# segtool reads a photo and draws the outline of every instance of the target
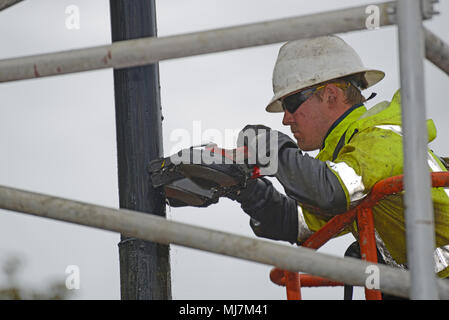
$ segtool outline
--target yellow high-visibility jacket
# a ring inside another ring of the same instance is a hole
[[[363,105],[357,106],[330,130],[326,138],[323,146],[316,158],[326,163],[338,178],[345,192],[347,203],[347,209],[357,204],[370,190],[377,182],[386,178],[403,174],[403,154],[401,120],[400,96],[399,89],[395,94],[391,102],[383,102],[368,110]],[[377,234],[378,246],[382,246],[398,265],[406,265],[406,248],[403,193],[389,196],[379,202],[373,209],[375,229]],[[435,270],[440,277],[447,277],[449,273],[449,249],[444,247],[449,244],[449,188],[433,188],[431,193],[434,207],[435,235],[435,259],[436,265]],[[304,205],[303,213],[306,224],[310,230],[317,231],[331,218],[323,216]],[[429,171],[448,171],[438,157],[429,149],[428,154]],[[432,120],[427,121],[429,143],[436,138],[436,129]]]

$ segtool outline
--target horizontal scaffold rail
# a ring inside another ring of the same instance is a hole
[[[0,60],[0,82],[4,82],[36,78],[109,68],[117,69],[151,64],[163,60],[185,57],[276,43],[292,40],[362,30],[366,30],[366,6],[350,8],[327,12],[244,25],[199,32],[155,38],[144,38],[114,42],[108,45],[15,58]],[[447,72],[449,65],[449,60],[435,57],[449,57],[449,50],[440,39],[433,35],[430,41],[426,42],[431,52],[430,56],[435,58],[431,61]],[[377,3],[380,13],[379,26],[386,26],[394,24],[394,15],[396,2]]]
[[[426,28],[424,28],[425,40],[425,49],[426,47],[425,54],[426,58],[430,61],[436,66],[449,75],[449,45],[445,43],[445,42],[432,32]]]
[[[0,11],[1,11],[10,7],[22,1],[23,0],[0,0]]]
[[[118,232],[125,235],[164,244],[174,244],[270,265],[294,272],[304,272],[315,275],[357,286],[364,286],[368,276],[366,272],[370,263],[352,258],[342,258],[320,253],[307,248],[284,245],[265,240],[261,240],[191,225],[168,220],[158,216],[124,209],[115,209],[6,187],[0,185],[0,208],[101,229]],[[410,286],[410,276],[409,272],[392,268],[384,265],[378,265],[380,278],[380,291],[404,297],[408,297]],[[449,299],[449,282],[442,280],[437,280],[440,299]]]

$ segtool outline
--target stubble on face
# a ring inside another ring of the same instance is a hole
[[[324,119],[322,115],[319,111],[318,106],[314,105],[306,105],[303,110],[298,110],[298,112],[293,115],[294,122],[292,122],[291,126],[291,130],[297,142],[298,147],[302,150],[307,151],[312,151],[320,148],[322,144],[322,130]]]

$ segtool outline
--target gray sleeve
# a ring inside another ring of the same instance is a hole
[[[334,215],[347,211],[347,202],[344,190],[339,180],[332,170],[324,162],[302,153],[300,149],[287,146],[279,149],[278,156],[278,168],[275,176],[283,186],[287,195],[308,207],[314,208],[320,212],[327,214]]]

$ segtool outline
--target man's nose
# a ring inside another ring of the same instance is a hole
[[[292,114],[287,111],[284,111],[284,115],[283,117],[282,124],[286,126],[290,125],[292,122],[293,118]]]

